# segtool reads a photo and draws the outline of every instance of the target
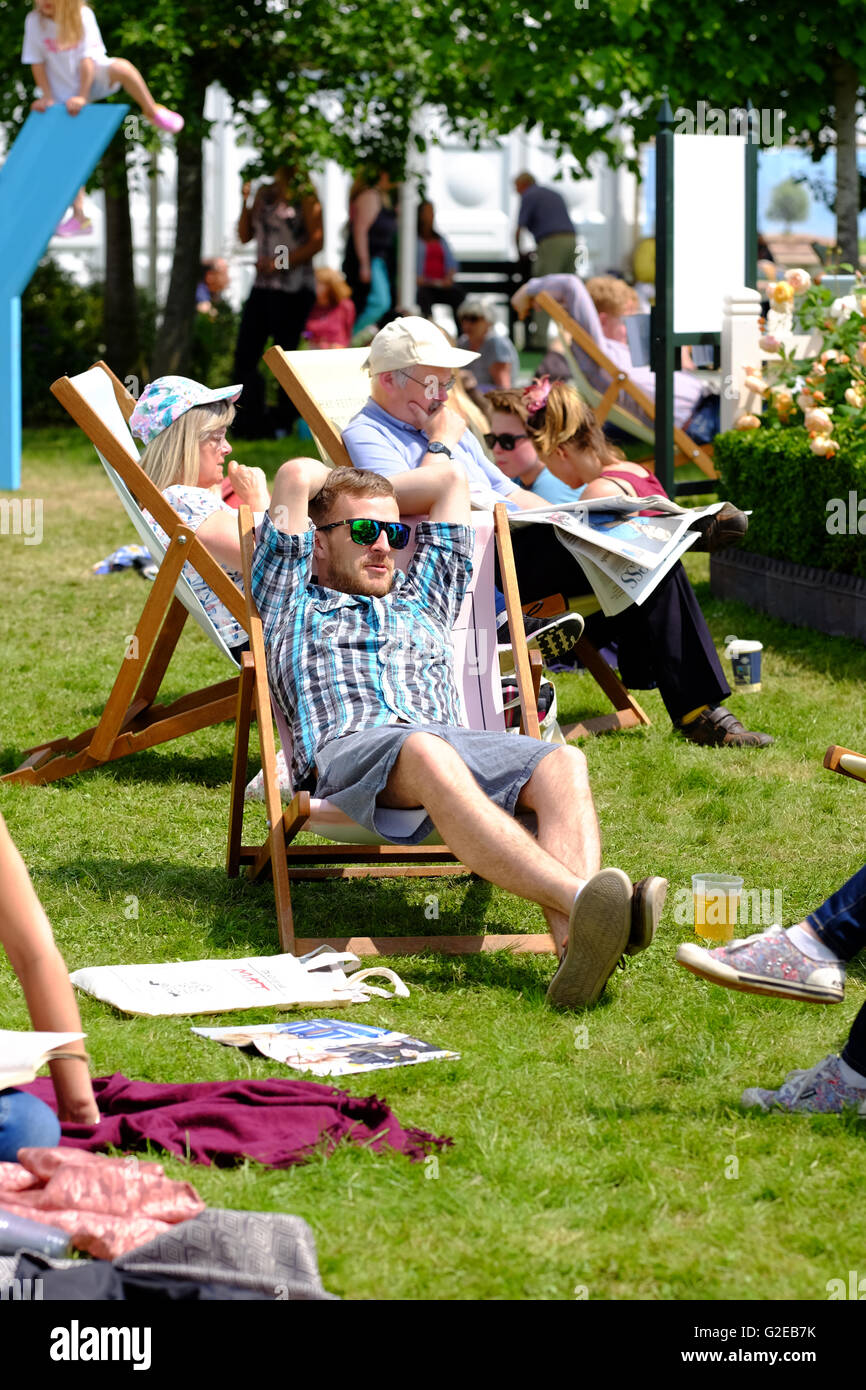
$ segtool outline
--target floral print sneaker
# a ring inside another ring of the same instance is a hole
[[[692,942],[681,943],[675,960],[693,973],[718,984],[740,991],[810,1002],[839,1002],[844,998],[845,968],[841,962],[818,961],[808,957],[792,944],[786,931],[776,925],[763,932],[708,951]]]
[[[809,1070],[797,1070],[790,1072],[781,1086],[775,1091],[757,1087],[748,1089],[742,1094],[741,1103],[745,1108],[759,1108],[766,1111],[777,1108],[791,1112],[814,1113],[840,1113],[847,1109],[859,1109],[860,1113],[866,1115],[866,1087],[855,1087],[846,1082],[840,1074],[840,1058],[832,1053]]]

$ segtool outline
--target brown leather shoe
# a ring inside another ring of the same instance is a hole
[[[713,553],[731,546],[741,541],[748,528],[748,516],[730,503],[724,503],[720,510],[711,516],[703,518],[691,528],[699,532],[699,540],[691,547],[692,551]]]
[[[686,725],[678,725],[684,737],[698,745],[719,746],[743,746],[764,747],[772,744],[774,740],[769,734],[755,731],[748,731],[732,713],[722,705],[704,711]]]

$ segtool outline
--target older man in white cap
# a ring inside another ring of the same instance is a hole
[[[367,364],[371,377],[371,399],[343,430],[343,439],[355,467],[398,479],[396,489],[401,510],[407,514],[427,513],[436,501],[436,476],[427,466],[445,459],[459,461],[466,474],[473,506],[489,509],[504,500],[511,511],[546,505],[544,499],[519,486],[490,461],[460,415],[446,404],[458,370],[477,360],[477,352],[454,347],[435,324],[416,316],[397,318],[380,331],[371,344]]]

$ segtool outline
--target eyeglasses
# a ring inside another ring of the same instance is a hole
[[[390,547],[395,550],[402,550],[408,545],[411,534],[411,528],[408,524],[397,522],[389,522],[365,518],[355,518],[325,525],[316,528],[322,532],[348,525],[351,541],[362,546],[372,546],[384,530]]]
[[[227,435],[227,431],[224,427],[223,429],[211,432],[202,436],[199,442],[203,445],[220,446],[226,442]]]
[[[472,323],[486,320],[483,315],[475,313],[464,313],[459,316],[462,323]]]
[[[437,394],[443,393],[448,394],[454,387],[456,383],[456,376],[453,375],[444,382],[440,381],[431,371],[424,380],[420,381],[410,373],[402,368],[402,375],[407,379],[428,390],[431,381],[435,381],[437,388]]]
[[[530,438],[527,434],[522,434],[504,433],[499,435],[492,433],[485,433],[484,440],[488,447],[492,449],[498,444],[505,451],[513,451],[519,441]]]

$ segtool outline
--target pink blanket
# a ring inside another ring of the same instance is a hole
[[[74,1247],[95,1257],[110,1260],[156,1238],[174,1224],[199,1215],[205,1206],[191,1184],[166,1178],[160,1163],[112,1157],[59,1148],[20,1148],[17,1163],[0,1163],[0,1209],[67,1231]]]

